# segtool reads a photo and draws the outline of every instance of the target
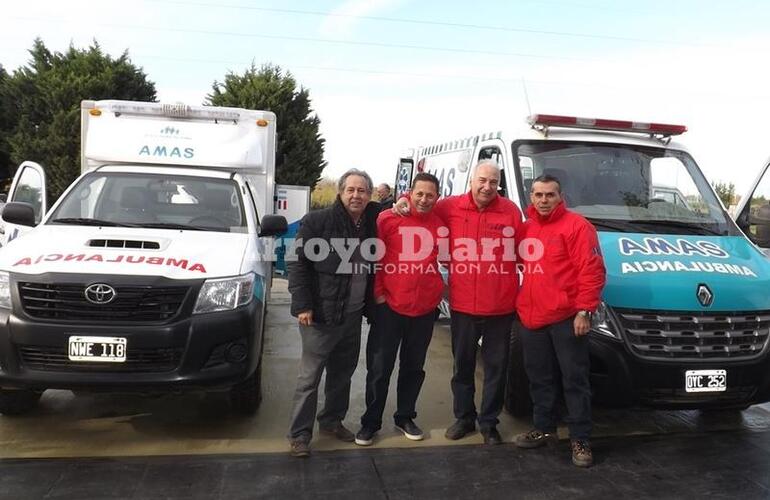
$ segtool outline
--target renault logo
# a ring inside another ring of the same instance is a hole
[[[97,283],[90,285],[86,288],[84,293],[86,300],[94,304],[103,305],[110,303],[116,298],[116,292],[114,288],[109,285],[101,283]]]
[[[698,284],[696,295],[698,300],[703,307],[709,307],[713,302],[713,294],[707,285],[703,284]]]

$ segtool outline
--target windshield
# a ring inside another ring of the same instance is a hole
[[[49,218],[48,223],[184,229],[204,231],[243,232],[247,231],[242,203],[237,184],[229,179],[220,179],[178,176],[173,177],[136,173],[103,173],[97,172],[86,176],[69,192]]]
[[[529,190],[535,178],[546,173],[560,180],[563,195],[568,207],[592,221],[599,230],[677,234],[731,235],[740,234],[725,213],[691,156],[682,151],[651,147],[622,144],[556,141],[515,141],[513,151],[525,191],[523,199],[529,200]]]

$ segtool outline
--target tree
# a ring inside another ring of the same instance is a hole
[[[11,169],[11,162],[9,138],[17,121],[17,115],[16,108],[11,101],[8,90],[10,76],[0,64],[0,178],[6,178],[10,175]]]
[[[119,99],[145,101],[154,101],[156,97],[155,85],[142,70],[131,63],[127,51],[116,59],[104,54],[96,41],[86,49],[77,49],[71,45],[65,53],[50,52],[40,39],[36,39],[30,52],[31,61],[8,78],[6,87],[7,97],[16,107],[18,115],[9,138],[11,160],[14,166],[25,160],[37,161],[43,165],[47,173],[49,199],[55,200],[61,193],[80,173],[80,102],[84,99]]]
[[[253,64],[241,75],[228,72],[223,83],[214,82],[212,93],[207,96],[207,103],[216,106],[226,106],[273,111],[277,117],[276,182],[284,184],[314,186],[318,181],[326,163],[323,159],[324,141],[319,132],[320,119],[312,112],[308,89],[301,87],[297,91],[297,83],[289,72],[284,73],[277,65],[264,65],[258,69]]]
[[[728,208],[736,202],[735,197],[735,186],[733,182],[727,183],[718,181],[712,184],[716,193],[721,200],[725,207],[729,207]]]

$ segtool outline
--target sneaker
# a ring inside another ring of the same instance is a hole
[[[339,421],[337,424],[331,427],[319,426],[320,433],[332,436],[341,441],[346,442],[355,442],[355,435],[349,430]]]
[[[571,443],[572,457],[572,461],[575,466],[582,467],[589,467],[593,465],[593,457],[590,444],[587,440],[572,440]]]
[[[482,428],[480,432],[481,432],[483,438],[484,444],[489,445],[497,445],[502,444],[502,438],[495,426],[487,428]]]
[[[554,433],[544,433],[536,429],[531,430],[531,431],[517,435],[514,440],[515,445],[520,448],[530,449],[550,445],[555,445],[558,441],[558,436]]]
[[[404,434],[407,439],[414,441],[418,441],[423,440],[424,436],[423,431],[416,425],[412,419],[408,419],[398,422],[396,422],[395,427]]]
[[[363,425],[355,436],[355,444],[361,446],[369,446],[373,444],[374,435],[375,435],[377,431],[371,428],[364,426]]]
[[[310,446],[308,442],[300,439],[290,440],[290,452],[291,456],[299,458],[305,458],[310,456]]]
[[[446,438],[452,440],[457,440],[462,438],[475,430],[475,422],[458,419],[446,430],[445,435]]]

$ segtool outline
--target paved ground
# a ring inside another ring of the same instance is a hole
[[[313,439],[314,456],[308,460],[289,459],[284,440],[300,350],[296,321],[288,315],[285,281],[277,279],[273,291],[266,344],[264,402],[255,418],[231,416],[224,395],[193,395],[146,398],[122,396],[75,396],[65,391],[47,391],[35,413],[19,418],[0,417],[0,499],[40,498],[362,498],[465,498],[478,495],[491,498],[618,497],[770,497],[770,405],[755,406],[744,412],[678,412],[595,409],[597,465],[589,471],[571,466],[565,440],[557,454],[544,450],[522,452],[509,444],[492,448],[483,446],[478,433],[458,442],[447,441],[442,434],[452,420],[449,382],[451,359],[447,324],[437,324],[428,358],[426,382],[418,409],[418,421],[428,434],[426,441],[411,442],[386,425],[372,449],[364,449],[323,437]],[[363,410],[363,359],[354,377],[350,413],[346,422],[353,431]],[[529,428],[529,421],[501,415],[500,430],[506,440]],[[385,414],[394,412],[392,395]]]
[[[0,497],[11,499],[245,499],[249,498],[375,499],[426,498],[432,499],[499,498],[567,499],[574,498],[695,498],[766,498],[770,496],[770,432],[733,431],[669,436],[602,438],[595,443],[599,463],[588,471],[571,466],[564,441],[557,451],[544,449],[523,451],[509,445],[490,447],[479,445],[410,449],[376,449],[318,452],[308,459],[293,459],[283,454],[272,454],[102,459],[7,460],[0,462]]]

